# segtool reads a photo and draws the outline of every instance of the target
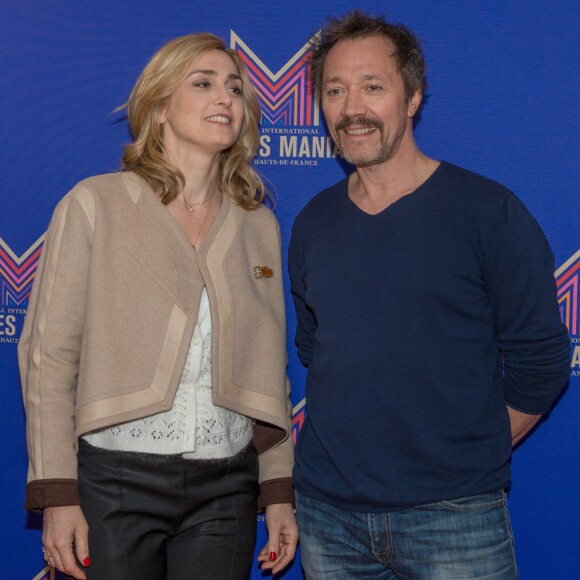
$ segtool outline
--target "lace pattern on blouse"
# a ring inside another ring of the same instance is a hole
[[[187,459],[219,459],[233,456],[247,445],[252,437],[252,424],[250,419],[228,409],[214,405],[212,401],[211,360],[211,316],[207,291],[203,288],[198,317],[182,375],[171,409],[151,416],[92,432],[84,436],[87,442],[97,447],[113,450],[160,454],[180,454]]]

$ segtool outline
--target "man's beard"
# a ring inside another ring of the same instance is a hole
[[[384,128],[384,124],[378,119],[360,116],[343,119],[336,124],[334,129],[341,155],[350,163],[358,167],[365,167],[370,166],[388,161],[396,155],[406,130],[406,126],[404,123],[391,140],[389,142],[389,134],[385,135]],[[350,126],[367,127],[377,129],[380,133],[380,139],[379,143],[374,150],[369,153],[350,153],[345,151],[338,137],[340,130],[348,129]]]

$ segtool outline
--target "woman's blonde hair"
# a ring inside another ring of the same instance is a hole
[[[127,102],[122,108],[126,108],[129,127],[134,141],[125,146],[122,162],[124,170],[134,171],[145,179],[164,204],[171,202],[183,189],[185,182],[182,172],[170,161],[163,142],[163,130],[159,119],[173,93],[186,77],[191,63],[208,51],[219,50],[226,52],[232,59],[242,80],[242,97],[245,115],[240,135],[235,143],[220,154],[217,182],[218,188],[246,210],[258,207],[266,195],[264,184],[250,163],[259,145],[258,123],[260,118],[260,104],[247,75],[241,58],[231,49],[227,49],[222,39],[210,33],[197,33],[176,38],[164,45],[151,59],[139,77]]]

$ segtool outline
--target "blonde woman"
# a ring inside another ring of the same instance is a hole
[[[255,539],[257,506],[265,507],[269,540],[258,558],[265,569],[282,570],[294,557],[298,535],[293,513],[291,411],[286,374],[285,327],[278,225],[272,213],[262,205],[264,186],[249,162],[258,145],[259,105],[238,56],[217,37],[203,32],[175,39],[160,49],[144,69],[126,105],[133,142],[125,147],[122,172],[93,177],[81,182],[59,202],[49,227],[19,347],[19,359],[27,421],[29,468],[26,509],[44,510],[43,549],[47,562],[77,579],[243,579],[249,576]]]

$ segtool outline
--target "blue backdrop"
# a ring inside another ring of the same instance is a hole
[[[170,38],[195,31],[211,31],[223,37],[243,55],[261,97],[263,113],[262,144],[256,164],[277,194],[277,211],[285,248],[294,216],[314,193],[343,177],[346,168],[333,157],[325,126],[306,84],[308,64],[307,40],[318,30],[328,14],[342,14],[356,5],[342,0],[277,2],[216,0],[92,0],[3,0],[0,16],[0,129],[2,148],[0,159],[0,370],[3,403],[0,412],[2,478],[0,482],[2,525],[0,532],[0,567],[3,577],[28,579],[48,577],[40,551],[40,517],[25,514],[23,503],[26,472],[24,421],[16,362],[16,346],[45,229],[55,202],[81,178],[117,169],[128,131],[122,115],[110,113],[125,101],[136,78],[151,55]],[[538,1],[371,0],[358,3],[364,10],[383,13],[410,26],[423,40],[429,68],[429,92],[416,132],[417,142],[428,155],[464,166],[502,182],[516,192],[542,225],[555,253],[562,314],[573,340],[570,386],[552,413],[513,455],[513,483],[509,500],[522,579],[566,579],[579,577],[580,558],[577,543],[580,536],[578,497],[580,470],[579,433],[580,329],[578,288],[580,276],[578,115],[575,108],[579,95],[577,26],[580,16],[578,0]],[[288,339],[296,431],[304,417],[303,373],[292,343],[295,321],[288,295]],[[299,559],[285,577],[302,578]],[[259,546],[264,542],[263,523],[259,522]],[[252,578],[263,577],[257,567]]]

